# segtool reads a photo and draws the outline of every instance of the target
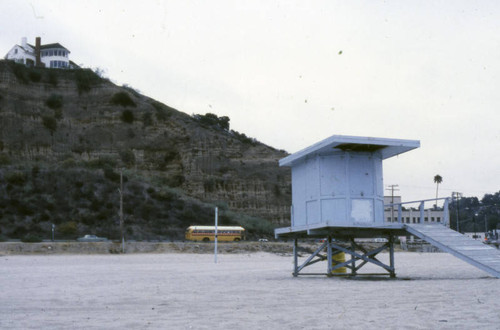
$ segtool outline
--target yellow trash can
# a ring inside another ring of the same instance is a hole
[[[338,252],[340,253],[333,254],[332,257],[332,267],[338,264],[345,262],[345,253],[343,252]],[[333,270],[332,269],[332,273],[346,273],[347,271],[346,267],[340,267],[340,268]]]

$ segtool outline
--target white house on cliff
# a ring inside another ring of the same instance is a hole
[[[27,38],[23,37],[21,40],[21,45],[16,45],[6,54],[5,59],[10,60],[30,66],[53,68],[77,68],[78,66],[69,60],[70,51],[59,43],[55,43],[43,45],[41,43],[41,38],[37,36],[35,46],[27,43]]]

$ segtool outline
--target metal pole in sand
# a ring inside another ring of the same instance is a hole
[[[124,228],[123,209],[123,169],[121,169],[120,172],[120,187],[118,190],[120,194],[120,209],[119,213],[120,219],[120,227],[122,246],[122,253],[125,253],[125,247],[124,232]]]
[[[218,233],[218,227],[217,229],[218,223],[218,209],[219,208],[215,207],[215,234],[214,239],[215,237],[214,254],[214,262],[216,265],[217,261],[217,251]]]

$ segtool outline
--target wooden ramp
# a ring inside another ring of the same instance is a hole
[[[426,241],[445,252],[449,253],[486,272],[500,279],[500,250],[486,245],[480,241],[470,238],[446,227],[438,224],[405,224],[405,228],[409,233],[418,237]]]

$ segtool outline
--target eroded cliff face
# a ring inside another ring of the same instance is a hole
[[[79,163],[106,159],[117,169],[124,167],[137,172],[146,177],[161,177],[168,186],[180,189],[187,195],[205,202],[224,203],[230,210],[263,218],[280,225],[287,225],[290,217],[290,173],[288,168],[279,168],[278,159],[285,157],[286,153],[254,141],[242,135],[214,125],[203,125],[196,119],[127,88],[119,87],[89,71],[71,71],[40,69],[34,73],[0,60],[0,154],[12,162],[34,161],[71,166]]]

